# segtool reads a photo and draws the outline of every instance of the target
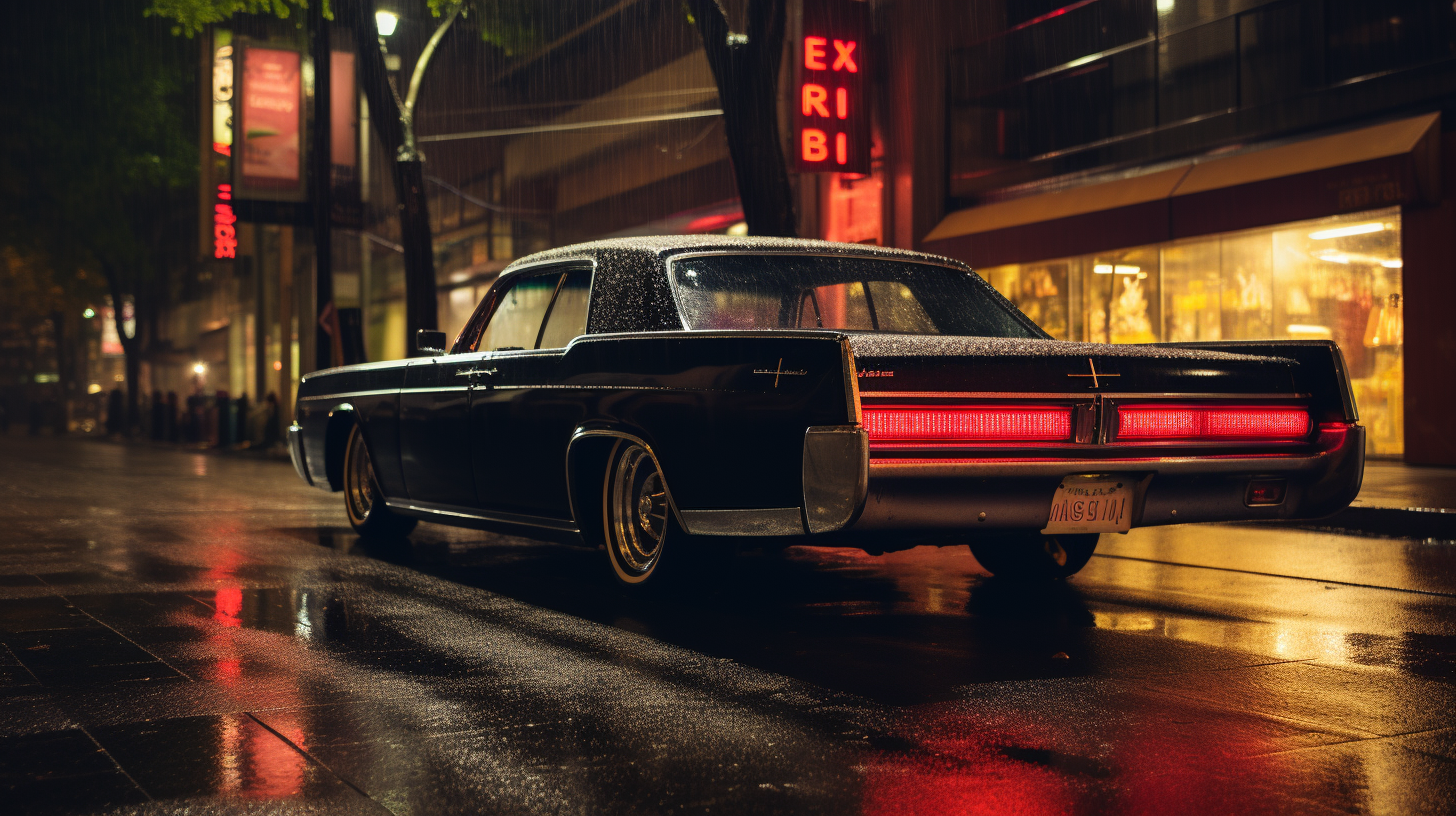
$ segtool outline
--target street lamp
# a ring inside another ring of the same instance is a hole
[[[377,29],[380,36],[385,37],[392,35],[396,28],[399,19],[398,15],[389,11],[381,10],[376,12],[375,16]]]

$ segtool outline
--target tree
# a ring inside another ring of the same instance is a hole
[[[137,327],[149,325],[165,292],[166,270],[188,261],[194,241],[196,155],[195,51],[176,42],[159,23],[142,17],[142,0],[75,0],[66,4],[30,4],[13,11],[20,18],[7,28],[5,54],[24,68],[7,71],[10,87],[0,114],[0,173],[13,185],[1,206],[0,239],[30,255],[46,258],[54,270],[90,269],[105,280],[115,306],[117,328],[126,358],[128,429],[137,425],[142,338],[125,330],[123,303],[133,302]]]
[[[792,238],[798,234],[792,193],[780,140],[777,108],[779,71],[785,31],[786,0],[748,0],[746,34],[732,33],[724,10],[717,0],[687,0],[701,37],[723,108],[730,156],[749,234]]]

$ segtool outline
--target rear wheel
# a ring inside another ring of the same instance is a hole
[[[606,478],[604,502],[604,519],[608,558],[619,582],[629,585],[645,584],[659,571],[664,550],[670,538],[678,538],[682,533],[673,520],[662,475],[653,457],[640,444],[624,441],[617,444],[609,461]]]
[[[1099,539],[1099,534],[1068,534],[1050,535],[1032,533],[1025,535],[990,538],[970,544],[970,549],[982,567],[996,577],[1010,580],[1045,581],[1069,577],[1088,564]]]
[[[361,537],[380,539],[400,539],[408,535],[417,524],[418,520],[393,513],[386,505],[375,475],[367,446],[358,425],[354,425],[350,432],[345,454],[343,474],[345,502],[350,523]]]

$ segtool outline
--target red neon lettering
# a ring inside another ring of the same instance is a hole
[[[823,161],[828,158],[827,138],[825,133],[818,129],[805,129],[802,133],[802,156],[805,161],[814,162]]]
[[[845,133],[837,133],[835,139],[835,156],[837,164],[844,165],[848,163],[847,136]]]
[[[848,93],[846,88],[838,88],[836,91],[836,106],[837,118],[842,120],[848,118]]]
[[[214,238],[215,258],[235,258],[237,245],[235,224],[238,219],[229,204],[215,204],[214,217]],[[219,185],[219,198],[231,198],[230,185]]]
[[[806,68],[817,70],[824,70],[828,67],[824,61],[826,54],[827,39],[823,37],[811,37],[805,37],[804,44],[804,64]]]
[[[828,96],[827,90],[822,86],[815,84],[804,84],[802,91],[802,115],[807,116],[816,114],[827,119],[830,115],[825,103]]]
[[[849,41],[833,40],[833,46],[836,52],[836,57],[832,66],[832,70],[845,70],[852,73],[858,72],[858,67],[852,56],[857,44],[857,41]]]

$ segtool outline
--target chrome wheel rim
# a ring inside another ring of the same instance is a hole
[[[372,471],[368,450],[357,428],[352,431],[345,469],[345,487],[346,499],[351,516],[360,523],[367,519],[372,508],[374,495],[371,489]]]
[[[611,496],[613,534],[609,545],[620,568],[631,577],[642,577],[652,571],[660,557],[667,526],[668,505],[664,483],[652,458],[641,446],[631,445],[619,457],[613,474]]]

